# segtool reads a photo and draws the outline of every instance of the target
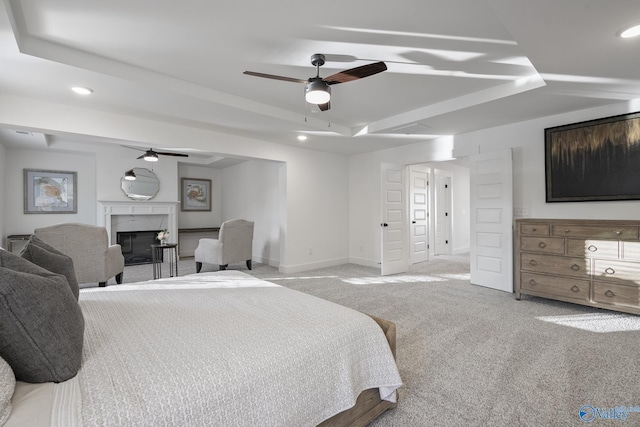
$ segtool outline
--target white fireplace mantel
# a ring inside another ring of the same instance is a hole
[[[142,201],[138,202],[126,201],[98,201],[98,214],[97,223],[107,229],[107,233],[112,244],[115,240],[112,234],[113,217],[118,216],[164,215],[164,219],[166,219],[166,228],[170,235],[170,240],[177,241],[178,234],[177,221],[177,214],[176,212],[179,202],[156,202]]]

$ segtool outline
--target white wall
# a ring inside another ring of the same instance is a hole
[[[55,104],[44,101],[4,94],[0,94],[0,125],[15,129],[21,129],[57,135],[86,135],[129,145],[140,145],[160,149],[175,146],[175,140],[188,140],[191,148],[209,151],[214,147],[217,152],[237,157],[276,161],[286,164],[286,168],[280,170],[278,174],[280,211],[279,239],[281,244],[280,271],[293,272],[342,263],[348,260],[349,211],[348,202],[348,162],[345,156],[314,151],[303,148],[221,133],[210,129],[197,128],[83,108],[76,106]],[[98,153],[95,170],[98,177],[96,199],[127,200],[118,187],[114,188],[114,184],[126,170],[139,165],[134,159],[138,153],[122,148],[128,155],[111,156],[107,153]],[[158,201],[178,201],[178,167],[176,162],[172,163],[161,160],[153,167],[161,180],[161,191],[158,196]],[[18,224],[19,217],[11,222],[27,233],[33,228],[28,224]],[[165,175],[173,177],[164,185]]]
[[[444,161],[453,157],[454,142],[452,137],[446,137],[436,140],[418,143],[349,157],[349,216],[350,220],[349,237],[349,260],[353,263],[375,267],[379,267],[381,256],[381,233],[380,229],[381,209],[381,163],[391,163],[403,166],[426,163],[433,167],[439,167],[447,164]],[[465,173],[463,168],[459,168],[455,166],[442,166],[451,169],[452,173]],[[433,250],[433,236],[430,236],[430,249]],[[457,249],[463,252],[462,246]],[[458,218],[456,224],[462,220]]]
[[[524,122],[470,133],[456,137],[455,146],[457,155],[483,152],[504,148],[513,148],[513,187],[514,207],[523,207],[527,209],[530,217],[535,218],[617,219],[638,219],[640,215],[640,201],[577,202],[565,203],[546,203],[545,190],[544,129],[551,127],[632,112],[640,110],[640,100],[635,102],[627,102]]]
[[[4,236],[14,234],[31,234],[35,228],[58,223],[73,222],[92,224],[96,223],[97,200],[96,195],[97,186],[96,177],[96,157],[88,154],[74,154],[51,151],[28,150],[5,148],[4,183],[5,191],[3,215],[4,219]],[[76,214],[65,213],[59,214],[24,214],[24,191],[23,172],[24,168],[31,169],[77,171],[77,185],[76,194],[78,203]]]
[[[253,257],[254,261],[277,267],[280,263],[280,242],[281,208],[279,175],[281,169],[286,167],[283,163],[256,160],[252,160],[238,165],[226,168],[222,171],[223,181],[222,214],[223,221],[238,218],[254,221]]]
[[[202,179],[211,179],[211,211],[185,211],[179,210],[178,223],[178,228],[204,228],[219,227],[222,222],[223,196],[224,187],[223,184],[223,175],[221,170],[216,169],[209,167],[181,163],[178,166],[178,189],[181,188],[181,178]],[[177,200],[181,200],[182,195],[178,193]]]
[[[6,163],[5,159],[6,153],[5,147],[0,143],[0,247],[7,248],[5,228],[6,217],[5,212],[5,197],[7,189],[9,184],[7,180],[6,169]]]

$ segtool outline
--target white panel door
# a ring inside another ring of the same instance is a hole
[[[434,173],[435,187],[435,237],[434,242],[435,244],[434,253],[440,255],[451,254],[451,212],[452,208],[451,199],[451,176],[445,171],[436,170]]]
[[[471,156],[471,168],[470,173],[471,191],[471,246],[470,251],[471,283],[508,292],[513,292],[513,252],[512,223],[513,219],[512,194],[512,156],[511,149],[505,149]]]
[[[407,253],[406,222],[406,213],[407,205],[406,196],[405,170],[404,166],[383,163],[381,166],[382,214],[381,230],[382,234],[381,267],[381,275],[387,275],[408,271]]]
[[[409,227],[410,237],[410,255],[411,263],[414,264],[428,260],[428,215],[428,195],[429,175],[428,171],[420,170],[413,168],[409,168],[410,185],[409,189],[410,205],[410,223]]]

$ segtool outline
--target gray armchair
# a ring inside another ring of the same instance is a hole
[[[109,279],[114,276],[118,284],[122,283],[122,279],[124,267],[124,258],[119,244],[109,245],[109,241],[105,227],[75,223],[65,223],[34,229],[34,235],[46,243],[72,258],[78,283],[97,283],[101,286],[105,286]]]
[[[229,264],[241,262],[245,261],[248,269],[251,271],[252,245],[254,226],[254,222],[241,219],[235,219],[224,222],[220,227],[218,239],[200,239],[194,254],[194,258],[196,263],[196,272],[199,273],[203,263],[215,264],[219,265],[220,270],[224,270]]]

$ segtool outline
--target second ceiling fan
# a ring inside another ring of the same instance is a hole
[[[347,82],[374,75],[387,70],[386,64],[381,61],[345,70],[322,79],[319,74],[319,69],[325,62],[325,56],[322,54],[315,54],[311,56],[311,64],[316,66],[317,75],[306,80],[281,76],[249,71],[244,71],[244,74],[260,77],[278,80],[305,84],[305,98],[308,103],[317,105],[322,112],[330,109],[331,85]]]
[[[146,161],[156,162],[159,158],[157,157],[160,155],[170,156],[183,157],[188,157],[188,154],[169,152],[162,152],[156,151],[150,148],[146,150],[140,148],[123,145],[123,147],[146,152],[143,154],[136,158],[139,159],[143,159]]]

